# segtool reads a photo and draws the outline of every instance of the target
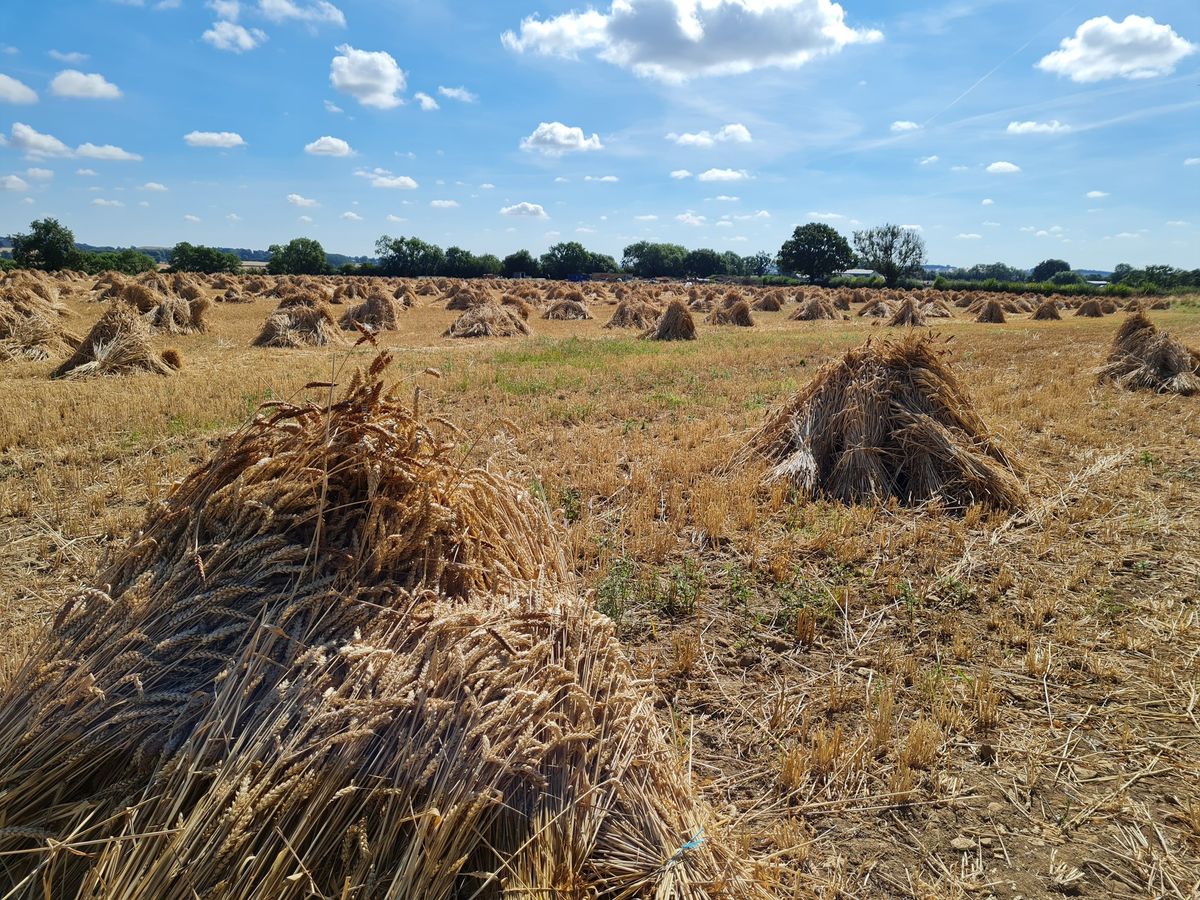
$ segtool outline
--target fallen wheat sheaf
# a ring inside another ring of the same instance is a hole
[[[184,481],[86,587],[64,605],[0,700],[0,895],[16,897],[194,898],[763,897],[693,791],[685,767],[653,715],[653,691],[635,679],[607,619],[592,610],[572,587],[557,536],[545,510],[516,485],[483,469],[464,469],[438,421],[424,422],[382,388],[384,355],[335,402],[302,406],[276,404],[220,444],[211,459]]]

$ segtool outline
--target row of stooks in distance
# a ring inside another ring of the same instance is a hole
[[[207,331],[213,302],[249,302],[259,297],[278,301],[253,344],[268,347],[343,345],[344,333],[365,329],[375,333],[398,328],[404,311],[423,302],[463,313],[445,332],[445,337],[499,337],[531,334],[529,319],[538,311],[545,320],[590,320],[597,304],[616,306],[605,328],[630,328],[656,340],[692,340],[698,331],[692,312],[707,312],[704,322],[715,325],[754,326],[753,312],[775,312],[796,304],[788,319],[804,321],[849,319],[852,310],[857,317],[885,320],[891,326],[925,326],[933,319],[954,318],[952,304],[980,323],[1003,323],[1011,314],[1027,314],[1034,320],[1060,320],[1063,310],[1073,308],[1077,316],[1101,317],[1119,309],[1113,299],[1019,296],[988,293],[805,288],[797,289],[590,283],[581,286],[558,282],[477,282],[437,279],[332,278],[167,274],[155,272],[132,278],[111,272],[93,280],[74,273],[47,274],[17,270],[0,282],[0,359],[68,357],[52,374],[71,378],[145,371],[167,374],[183,365],[178,350],[154,351],[150,339],[153,334],[185,335]],[[61,325],[67,313],[60,300],[67,292],[112,305],[83,340]],[[506,291],[498,298],[484,286],[504,284]],[[1128,301],[1128,311],[1141,310],[1144,301]],[[1179,384],[1169,372],[1161,380],[1163,385]],[[339,317],[333,307],[352,303]],[[1113,357],[1129,355],[1114,345]],[[1157,300],[1151,308],[1162,308],[1167,301]]]

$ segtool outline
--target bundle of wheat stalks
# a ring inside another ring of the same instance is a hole
[[[711,812],[694,797],[685,771],[654,717],[652,693],[634,679],[609,623],[572,589],[559,540],[544,508],[514,483],[481,469],[464,469],[447,425],[425,422],[382,387],[383,356],[334,403],[267,407],[253,424],[232,435],[149,516],[143,528],[62,608],[0,700],[0,894],[10,896],[290,898],[625,897],[762,897],[714,829]]]
[[[978,502],[1002,509],[1021,506],[1025,494],[1016,476],[1019,469],[985,425],[932,338],[913,335],[898,341],[870,341],[820,370],[809,385],[772,413],[733,461],[736,466],[762,456],[773,465],[768,478],[789,480],[805,497],[827,497],[845,502],[876,502],[893,496],[906,505],[937,499],[946,509],[962,510]]]
[[[620,301],[608,322],[603,327],[607,329],[624,328],[635,328],[643,330],[651,328],[655,325],[660,314],[659,308],[650,302],[633,297],[628,297]]]
[[[392,296],[379,292],[373,293],[360,303],[344,313],[340,320],[341,327],[346,330],[355,330],[355,322],[377,331],[398,329],[401,315],[408,308],[404,292],[397,291],[398,296]]]
[[[147,372],[166,375],[182,367],[182,359],[177,350],[169,349],[160,354],[152,347],[150,327],[136,309],[123,301],[117,300],[111,305],[79,344],[74,353],[52,373],[52,377],[74,379],[101,376],[118,376]]]
[[[467,309],[444,333],[443,337],[460,338],[491,337],[510,337],[530,334],[531,330],[521,313],[520,309],[514,306],[487,301]]]
[[[1132,390],[1145,390],[1186,395],[1200,393],[1200,353],[1191,350],[1167,332],[1159,331],[1143,312],[1137,311],[1128,316],[1114,338],[1107,363],[1101,370],[1099,378],[1101,382],[1110,381],[1121,387]]]
[[[660,316],[656,324],[641,335],[645,339],[665,341],[690,340],[696,340],[696,328],[694,320],[688,307],[680,300],[672,300]]]
[[[345,343],[330,306],[322,300],[308,296],[284,297],[276,309],[267,319],[262,329],[253,342],[253,346],[292,348],[335,345]]]
[[[79,338],[61,327],[60,322],[67,312],[57,301],[48,299],[45,291],[37,292],[25,286],[0,287],[0,362],[19,359],[42,360],[73,350],[79,343]]]

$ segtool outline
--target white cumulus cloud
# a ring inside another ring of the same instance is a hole
[[[454,100],[465,103],[476,103],[479,97],[464,87],[451,87],[439,86],[437,90],[439,95]]]
[[[689,226],[700,226],[706,223],[706,217],[702,215],[696,215],[693,211],[689,210],[680,214],[675,217],[676,221]]]
[[[423,92],[418,92],[414,94],[414,98],[418,103],[420,107],[423,111],[432,111],[440,108],[438,103],[435,98]]]
[[[981,206],[993,206],[995,201],[990,198],[986,198],[981,201]]]
[[[362,221],[362,216],[352,211],[348,211],[341,214],[340,218],[349,221]]]
[[[928,166],[936,164],[940,158],[936,155],[929,155],[918,160],[919,165],[924,166]]]
[[[119,99],[122,95],[119,88],[105,79],[102,75],[95,73],[86,74],[69,68],[57,74],[50,84],[51,92],[57,96],[80,99]]]
[[[228,149],[245,146],[246,142],[239,134],[232,132],[212,132],[192,131],[184,136],[184,140],[189,146],[203,148]]]
[[[143,159],[141,155],[127,151],[115,145],[97,145],[89,142],[83,144],[76,148],[75,155],[81,158],[87,158],[105,161],[116,161],[137,162]]]
[[[1088,191],[1085,196],[1089,199],[1101,199],[1109,196],[1108,192],[1097,190]]]
[[[247,52],[254,49],[267,40],[267,35],[260,29],[248,29],[225,19],[214,23],[211,28],[202,33],[202,39],[217,49],[237,53]]]
[[[679,169],[671,171],[670,175],[671,178],[677,180],[683,180],[692,177],[692,173],[686,169]]]
[[[1072,130],[1070,126],[1056,120],[1042,123],[1034,121],[1019,122],[1015,121],[1009,123],[1006,130],[1008,134],[1020,135],[1031,134],[1055,134],[1066,133]]]
[[[614,175],[594,176],[589,175],[584,178],[584,182],[615,183],[619,182],[619,177]]]
[[[520,202],[511,206],[501,208],[500,215],[511,217],[524,217],[540,219],[550,218],[542,205],[528,202]]]
[[[412,190],[418,188],[418,183],[409,176],[397,176],[387,169],[379,168],[373,169],[360,169],[355,172],[356,176],[368,179],[372,187],[386,189]]]
[[[903,120],[899,121],[895,121],[891,124],[890,129],[893,133],[902,133],[919,130],[921,126],[917,123],[912,121]]]
[[[40,159],[50,157],[79,157],[110,161],[140,161],[143,157],[112,145],[99,146],[89,142],[81,145],[73,150],[60,140],[51,135],[38,132],[30,126],[19,122],[12,125],[10,137],[7,142],[16,149],[24,153],[27,159]]]
[[[22,82],[7,75],[0,74],[0,102],[25,105],[37,103],[38,99],[37,93]]]
[[[101,207],[119,208],[124,206],[122,201],[97,198],[91,201],[91,205]]]
[[[982,235],[975,233],[961,233],[957,235],[957,239],[964,240],[980,240],[982,237]]]
[[[1010,162],[1004,161],[997,161],[987,166],[986,171],[993,174],[1009,174],[1018,173],[1021,171],[1020,167]]]
[[[432,200],[430,203],[430,207],[436,209],[450,209],[457,208],[460,204],[456,201],[452,200]]]
[[[307,4],[301,4],[288,0],[259,0],[258,9],[263,16],[277,23],[292,20],[300,21],[312,24],[332,24],[342,27],[346,26],[345,16],[339,8],[326,0],[320,0]]]
[[[336,48],[339,54],[331,61],[330,82],[334,89],[354,97],[361,105],[381,109],[395,108],[404,102],[397,94],[406,89],[406,74],[391,55],[384,51],[365,51],[343,44]]]
[[[190,223],[197,223],[201,222],[201,218],[193,214],[185,214],[183,217],[184,220]]]
[[[140,190],[151,192],[167,192],[168,188],[163,184],[156,182],[147,182],[141,186]]]
[[[79,65],[85,62],[89,59],[89,55],[81,52],[64,52],[56,49],[52,49],[47,52],[48,56],[57,61],[71,65]]]
[[[319,205],[317,200],[304,197],[298,193],[287,194],[287,200],[289,204],[299,207],[314,207]]]
[[[16,175],[5,175],[0,178],[0,188],[6,191],[19,192],[24,192],[29,190],[29,184]]]
[[[702,148],[709,148],[714,146],[718,143],[750,143],[754,140],[749,130],[743,125],[739,123],[733,123],[724,126],[715,133],[705,130],[693,133],[668,133],[665,138],[681,146],[692,146]]]
[[[520,146],[523,150],[531,152],[540,152],[548,156],[559,156],[571,152],[597,151],[604,148],[598,134],[594,133],[589,137],[585,136],[583,129],[579,127],[571,127],[559,122],[541,122],[530,135],[522,139]]]
[[[880,31],[850,28],[846,23],[843,7],[831,0],[613,0],[607,12],[595,10],[574,11],[542,20],[532,15],[521,22],[518,31],[505,31],[502,43],[515,52],[572,58],[590,50],[600,58],[642,76],[678,83],[696,76],[744,73],[768,67],[794,69],[818,57],[835,54],[848,45],[883,40]]]
[[[355,153],[346,140],[326,135],[306,145],[304,149],[306,154],[320,156],[343,157],[351,156]]]
[[[696,177],[700,182],[734,182],[746,180],[751,176],[744,170],[738,170],[726,168],[710,168]]]
[[[644,215],[638,215],[634,217],[636,221],[649,222],[657,221],[659,217],[653,214],[646,214]]]
[[[1076,82],[1086,83],[1115,78],[1140,79],[1170,74],[1181,60],[1197,50],[1197,45],[1183,39],[1170,25],[1157,23],[1152,17],[1129,15],[1119,23],[1106,15],[1090,19],[1079,26],[1073,36],[1063,39],[1059,49],[1043,57],[1036,66],[1044,71],[1067,77]]]

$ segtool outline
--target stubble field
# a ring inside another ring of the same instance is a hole
[[[790,311],[755,312],[753,329],[700,325],[698,341],[661,343],[603,329],[611,308],[600,302],[591,321],[530,320],[533,336],[456,341],[440,336],[459,314],[422,301],[378,340],[396,357],[387,379],[459,429],[462,460],[508,474],[547,501],[564,533],[573,566],[597,608],[609,616],[705,796],[776,897],[1196,896],[1200,880],[1200,399],[1098,386],[1095,376],[1122,316],[977,324],[962,312],[933,326],[982,417],[1024,464],[1031,502],[1017,514],[797,501],[784,486],[762,486],[763,466],[726,466],[763,417],[847,349],[900,331],[861,317],[829,322],[791,321]],[[263,401],[321,395],[309,382],[344,382],[375,355],[373,348],[266,349],[251,346],[273,303],[214,304],[208,333],[154,340],[182,351],[185,367],[173,375],[52,382],[53,361],[4,363],[5,402],[0,407],[0,682],[11,678],[31,640],[113,543],[138,529],[147,508],[206,457],[216,440],[250,418]],[[1191,346],[1200,346],[1200,307],[1184,302],[1149,316]],[[103,308],[81,292],[67,298],[72,330],[84,334]]]

